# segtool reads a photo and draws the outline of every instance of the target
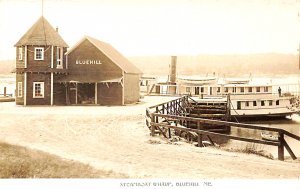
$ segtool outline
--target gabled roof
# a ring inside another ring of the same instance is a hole
[[[62,38],[43,16],[42,16],[23,36],[15,45],[16,46],[29,45],[51,45],[55,46],[68,47],[66,43]]]
[[[94,38],[87,36],[84,37],[84,38],[80,40],[77,44],[70,49],[67,53],[68,54],[70,53],[80,45],[83,41],[87,40],[91,43],[98,49],[103,53],[126,73],[128,73],[141,74],[142,72],[133,64],[128,60],[120,53],[113,47],[109,44],[98,40]]]

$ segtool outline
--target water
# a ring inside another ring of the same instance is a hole
[[[16,84],[15,75],[0,75],[0,96],[4,94],[4,87],[6,87],[6,93],[9,94],[13,94],[11,95],[15,96],[15,92]]]
[[[248,123],[262,126],[279,128],[283,129],[298,136],[300,136],[300,116],[297,114],[295,114],[290,117],[288,117],[285,119],[280,120],[264,121],[258,121],[246,122]],[[261,139],[261,130],[245,129],[237,128],[233,128],[231,134],[243,137]],[[285,136],[285,139],[292,150],[296,156],[296,157],[300,158],[300,141],[298,141],[294,139],[287,136]],[[255,148],[256,147],[258,151],[263,150],[273,155],[274,159],[278,157],[278,147],[276,146],[272,146],[260,144],[255,144]],[[249,143],[231,140],[227,143],[226,147],[235,148],[241,149],[246,147]],[[285,156],[289,156],[288,152],[285,149]]]

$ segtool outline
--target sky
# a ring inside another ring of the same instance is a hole
[[[300,10],[300,0],[170,0],[44,0],[42,10],[42,0],[0,0],[0,60],[15,59],[15,49],[14,45],[43,14],[54,28],[58,26],[60,34],[70,47],[76,44],[83,36],[87,35],[109,43],[126,56],[178,55],[221,54],[281,53],[297,54],[300,40],[300,18],[298,14]]]

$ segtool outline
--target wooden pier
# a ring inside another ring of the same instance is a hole
[[[172,138],[172,134],[171,130],[185,132],[190,136],[197,136],[198,147],[203,147],[203,137],[205,136],[214,144],[212,137],[215,137],[236,140],[253,143],[276,146],[278,147],[278,159],[284,161],[284,147],[293,159],[297,159],[297,158],[288,144],[285,139],[285,137],[290,137],[300,142],[300,137],[284,130],[279,128],[267,127],[250,124],[237,123],[229,121],[230,115],[230,110],[227,104],[222,105],[218,105],[212,108],[211,105],[207,105],[199,104],[190,97],[188,96],[183,96],[183,97],[164,103],[153,106],[146,109],[146,123],[151,132],[151,136],[155,136],[156,134],[160,134],[167,138]],[[232,135],[230,133],[231,127],[235,127],[243,129],[252,129],[262,131],[266,131],[278,134],[278,141],[271,141],[254,138],[249,138]],[[216,112],[214,109],[223,113],[222,116],[218,117],[214,116]],[[211,111],[213,116],[207,116],[205,119],[200,112],[207,114]],[[193,117],[195,113],[197,116]],[[201,107],[200,110],[197,108]]]

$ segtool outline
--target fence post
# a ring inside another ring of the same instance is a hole
[[[156,109],[156,113],[159,113],[159,109],[157,105]],[[158,123],[158,116],[156,116],[155,122]]]
[[[150,125],[151,125],[151,136],[154,136],[155,128],[155,126],[151,124],[151,123],[156,122],[155,121],[155,118],[152,113],[150,116],[151,117],[151,121]]]
[[[203,147],[202,138],[202,134],[198,133],[198,147]],[[197,129],[200,130],[200,123],[201,122],[197,121]]]
[[[279,142],[278,151],[278,159],[282,161],[284,161],[284,134],[281,132],[279,132],[279,136],[278,138]]]
[[[4,87],[4,97],[6,97],[6,87]]]

